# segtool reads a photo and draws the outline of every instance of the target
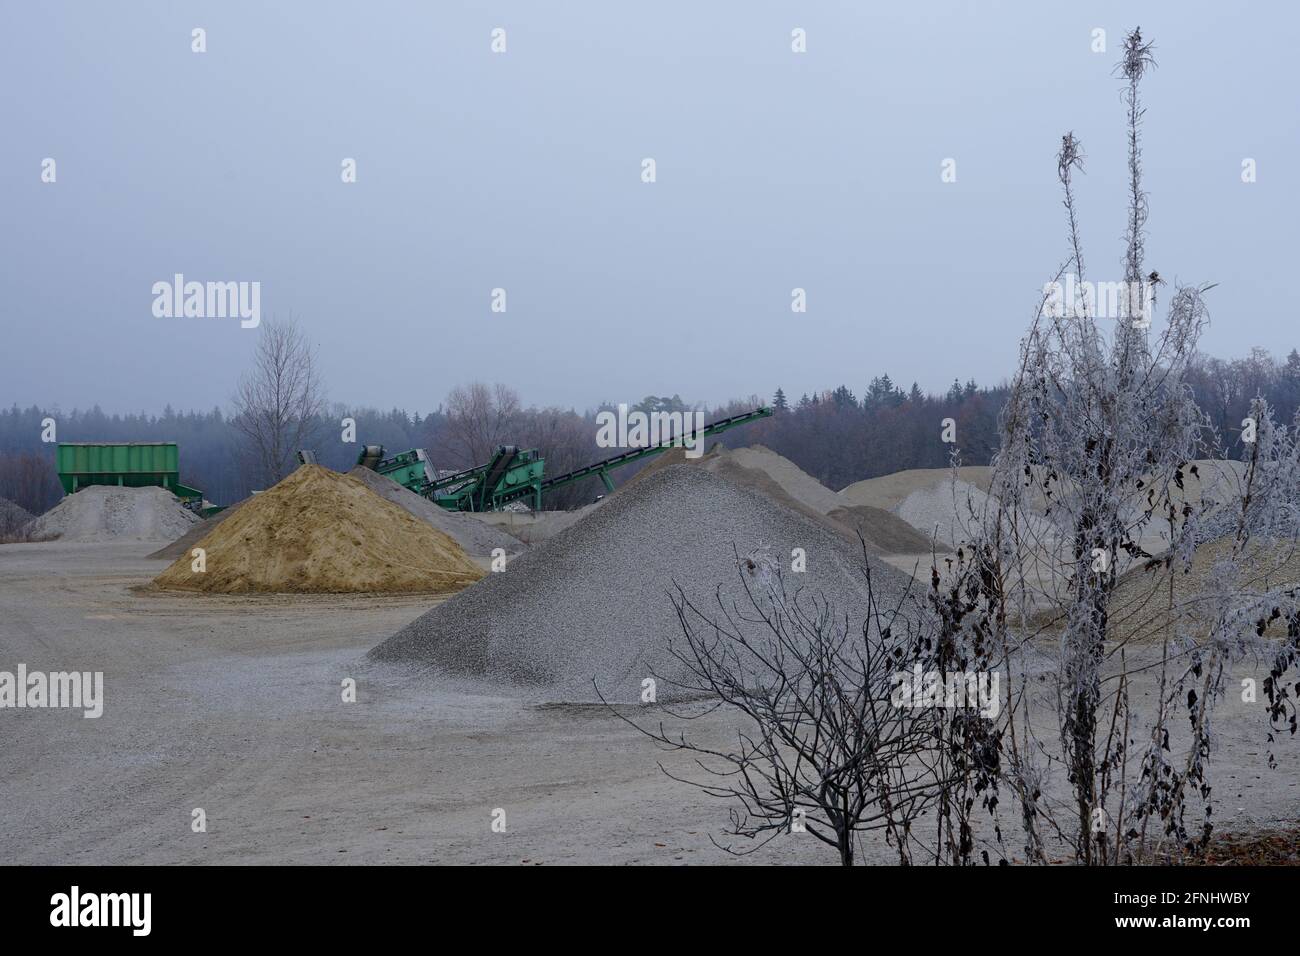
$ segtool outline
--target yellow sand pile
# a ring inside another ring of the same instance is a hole
[[[358,480],[317,465],[304,465],[272,488],[247,500],[238,510],[191,547],[205,550],[205,570],[193,570],[195,559],[189,551],[154,579],[160,587],[219,593],[276,592],[330,593],[351,592],[454,592],[480,579],[484,573],[448,535],[411,516],[407,511],[377,495]]]

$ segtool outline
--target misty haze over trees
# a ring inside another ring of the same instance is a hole
[[[719,440],[732,447],[760,443],[789,458],[833,490],[862,479],[907,469],[946,467],[953,447],[940,441],[942,419],[955,419],[958,451],[964,464],[988,464],[998,445],[997,419],[1007,396],[1007,387],[955,382],[944,395],[925,394],[914,384],[906,388],[882,373],[859,391],[845,384],[816,394],[753,396],[713,408],[685,403],[679,396],[649,396],[633,407],[644,411],[705,410],[707,421],[764,404],[774,404],[779,414],[724,434]],[[614,453],[597,447],[595,416],[607,403],[581,413],[571,409],[527,407],[509,386],[474,383],[452,388],[445,404],[428,413],[328,405],[313,429],[313,448],[322,464],[344,472],[354,466],[361,444],[383,444],[390,453],[417,447],[427,448],[436,468],[462,468],[481,463],[498,443],[540,448],[550,474],[558,474]],[[0,494],[36,514],[48,510],[62,497],[53,465],[54,446],[40,442],[42,418],[54,417],[60,441],[176,441],[180,447],[183,483],[202,489],[210,501],[226,506],[267,485],[242,452],[246,442],[229,413],[217,408],[202,412],[165,408],[161,414],[104,412],[100,407],[69,412],[16,404],[0,413]],[[1262,395],[1285,421],[1300,409],[1300,353],[1293,349],[1283,361],[1257,348],[1236,361],[1199,356],[1188,376],[1197,402],[1222,437],[1237,432],[1256,395]],[[595,481],[562,488],[547,499],[547,507],[564,508],[584,504],[602,491]],[[357,444],[340,442],[342,418],[355,418]],[[624,481],[638,469],[632,466],[614,476]]]

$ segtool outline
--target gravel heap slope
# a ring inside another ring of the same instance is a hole
[[[90,486],[66,497],[55,507],[32,522],[28,529],[34,537],[57,537],[62,541],[95,542],[115,540],[168,541],[181,535],[200,519],[185,508],[171,492],[159,487]]]
[[[610,498],[583,520],[510,562],[505,571],[489,574],[481,583],[429,611],[370,652],[372,660],[418,668],[432,678],[468,679],[504,685],[528,697],[553,701],[590,701],[599,699],[592,680],[610,701],[638,701],[644,677],[659,676],[659,700],[671,698],[671,679],[682,676],[669,652],[669,641],[681,642],[680,627],[668,595],[678,583],[701,608],[716,610],[713,595],[719,586],[724,600],[748,607],[737,559],[762,547],[789,569],[791,548],[806,549],[807,572],[786,575],[791,585],[830,599],[839,611],[860,619],[866,600],[861,551],[830,530],[748,488],[740,487],[693,465],[676,465],[661,469]],[[907,579],[888,567],[872,565],[876,590],[888,600],[900,595]]]
[[[34,520],[32,515],[19,505],[5,498],[0,498],[0,537],[15,535]]]

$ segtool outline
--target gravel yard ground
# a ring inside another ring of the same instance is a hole
[[[55,543],[0,546],[0,668],[103,670],[105,706],[98,720],[56,710],[0,710],[0,863],[735,863],[709,841],[725,826],[727,806],[663,776],[656,762],[689,774],[688,762],[660,751],[601,707],[532,704],[489,687],[453,689],[436,682],[399,680],[365,666],[362,655],[429,609],[430,599],[410,596],[250,596],[166,594],[147,587],[164,563],[143,557],[154,545],[122,542],[82,545]],[[1300,803],[1300,747],[1288,737],[1277,745],[1280,768],[1268,771],[1258,707],[1225,703],[1215,770],[1219,825],[1245,834],[1293,821]],[[777,863],[834,861],[814,840],[791,836],[773,842],[750,860]],[[737,725],[725,714],[694,720],[688,731],[718,744],[733,738]],[[889,849],[872,835],[864,842],[864,862],[891,862]],[[358,703],[342,704],[340,681],[357,678]],[[200,806],[207,814],[207,833],[191,832],[191,813]],[[507,833],[491,832],[491,812],[506,810]],[[1151,688],[1138,687],[1135,706],[1149,704]],[[1014,822],[1003,823],[1014,843]]]
[[[428,597],[351,595],[246,596],[170,594],[147,587],[166,562],[143,558],[156,544],[54,544],[0,545],[0,670],[103,670],[104,716],[88,720],[78,711],[0,709],[0,863],[663,863],[735,861],[708,841],[726,822],[726,807],[664,777],[655,764],[667,756],[602,707],[535,706],[491,692],[465,693],[434,686],[389,683],[363,666],[363,654],[429,608]],[[759,854],[766,862],[826,861],[821,845],[786,841]],[[714,714],[693,728],[722,740],[735,734],[730,720]],[[340,682],[349,675],[358,679],[357,704],[342,704]],[[204,808],[209,832],[191,833],[191,812]],[[491,812],[506,809],[507,833],[491,832]]]

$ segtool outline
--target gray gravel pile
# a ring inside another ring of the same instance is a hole
[[[986,513],[993,514],[997,503],[981,489],[964,481],[949,478],[935,486],[919,489],[911,493],[897,506],[896,514],[926,536],[937,535],[940,540],[957,547],[967,544],[978,529],[980,519]],[[1039,551],[1053,552],[1060,544],[1060,533],[1050,518],[1021,515],[1020,535],[1027,540],[1031,540]]]
[[[356,466],[349,474],[363,483],[380,496],[404,509],[410,514],[451,537],[471,556],[490,557],[494,549],[501,548],[508,554],[522,550],[520,540],[470,515],[448,511],[426,498],[413,492],[389,478],[363,466]]]
[[[775,503],[802,514],[831,531],[844,535],[856,544],[856,535],[847,527],[827,518],[825,513],[819,509],[820,497],[810,486],[828,494],[834,494],[801,471],[789,461],[761,446],[731,452],[720,444],[716,444],[707,454],[694,459],[685,457],[683,449],[676,448],[657,457],[651,464],[617,489],[616,495],[663,469],[678,464],[696,467],[718,476],[733,484],[759,492]],[[752,452],[744,458],[751,464],[742,464],[739,451]],[[791,489],[801,493],[798,497]]]
[[[5,498],[0,498],[0,537],[5,537],[17,534],[33,520],[33,516],[19,505]]]
[[[831,531],[759,494],[688,464],[661,470],[611,498],[585,518],[414,621],[372,651],[371,660],[421,668],[432,678],[485,681],[535,699],[577,702],[597,700],[593,677],[607,700],[637,702],[643,679],[657,674],[659,701],[673,696],[668,679],[681,675],[668,652],[669,640],[681,646],[681,630],[668,595],[676,581],[703,610],[716,610],[713,595],[719,585],[725,602],[737,602],[753,616],[740,579],[737,559],[764,547],[788,571],[791,548],[802,547],[807,553],[807,573],[786,575],[792,585],[830,599],[839,611],[860,621],[866,598],[859,550]],[[900,595],[907,579],[887,566],[872,564],[878,599],[889,605]]]
[[[197,516],[183,507],[175,496],[161,487],[142,487],[92,486],[67,496],[53,509],[33,521],[28,530],[36,537],[56,537],[63,541],[90,542],[114,540],[168,541],[178,537],[199,521]]]
[[[936,535],[940,540],[959,546],[969,541],[990,502],[989,496],[978,488],[964,481],[948,478],[933,486],[920,488],[907,495],[896,507],[897,515],[928,538]]]

